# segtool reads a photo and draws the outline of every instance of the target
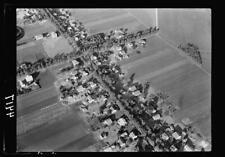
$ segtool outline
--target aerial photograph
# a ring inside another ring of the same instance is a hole
[[[211,138],[211,24],[211,9],[205,8],[177,9],[165,8],[38,8],[16,8],[16,44],[17,72],[16,76],[17,112],[17,152],[208,152],[212,151]]]

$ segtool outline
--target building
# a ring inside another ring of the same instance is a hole
[[[130,137],[134,140],[138,137],[132,132],[129,134],[129,138]]]
[[[181,136],[176,132],[175,132],[171,135],[177,140],[181,139]]]
[[[57,38],[57,33],[53,32],[51,32],[51,37],[53,38]]]
[[[33,77],[31,75],[27,75],[25,78],[25,80],[29,83],[33,81]]]
[[[121,118],[117,121],[120,126],[125,126],[127,123],[125,119],[123,118]]]
[[[34,36],[35,40],[38,40],[43,39],[43,35],[41,34],[42,35],[38,35]]]
[[[142,94],[141,93],[138,89],[138,91],[136,91],[132,93],[134,96],[138,96]]]
[[[132,92],[134,92],[136,89],[136,87],[134,86],[130,87],[127,89]]]
[[[109,118],[107,119],[102,123],[108,126],[112,124],[112,120]]]
[[[161,118],[159,114],[157,114],[152,117],[154,121],[155,120],[159,120]]]
[[[191,152],[189,151],[193,151],[193,149],[187,145],[184,146],[184,151]]]

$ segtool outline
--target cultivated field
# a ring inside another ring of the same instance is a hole
[[[19,46],[17,48],[17,58],[18,62],[22,62],[27,61],[33,62],[41,58],[46,57],[47,57],[47,53],[46,53],[42,44],[42,41],[33,41],[35,42],[31,42],[25,45]]]
[[[47,39],[43,41],[43,44],[42,42],[45,51],[48,55],[49,57],[53,57],[57,54],[65,53],[69,53],[73,50],[72,48],[64,37],[60,36],[61,37]]]
[[[22,42],[28,40],[32,38],[36,35],[43,34],[41,33],[48,32],[52,32],[57,30],[55,26],[48,20],[46,22],[41,24],[39,23],[32,24],[23,26],[22,28],[24,29],[25,33],[24,37],[17,41],[18,42]]]
[[[170,95],[172,100],[180,107],[180,111],[176,113],[178,121],[184,117],[190,117],[206,136],[210,136],[211,132],[210,121],[211,104],[210,99],[211,96],[210,75],[206,72],[197,66],[189,59],[181,55],[174,47],[175,45],[168,45],[166,41],[171,39],[174,43],[183,42],[187,39],[199,45],[200,49],[206,48],[202,46],[203,44],[209,47],[208,43],[210,43],[209,32],[203,32],[210,27],[205,26],[206,19],[197,20],[202,17],[201,13],[197,13],[195,17],[195,12],[185,12],[173,13],[164,12],[165,15],[162,15],[162,11],[158,8],[158,21],[160,28],[159,38],[158,36],[154,36],[149,40],[149,44],[144,48],[141,49],[142,54],[134,54],[127,60],[121,62],[122,67],[128,70],[128,75],[134,72],[136,73],[135,78],[142,81],[148,80],[151,81],[153,86],[157,89],[165,90]],[[136,30],[136,27],[144,28],[156,25],[156,12],[154,9],[150,10],[135,10],[131,9],[121,10],[116,10],[114,15],[113,10],[93,10],[84,11],[78,9],[73,11],[77,14],[73,14],[79,19],[87,19],[84,24],[89,28],[90,33],[94,33],[104,31],[108,31],[111,29],[126,26],[130,29]],[[210,59],[203,55],[203,58],[207,58],[208,64]],[[113,14],[109,19],[108,14]],[[191,18],[195,18],[194,22],[192,22]],[[167,35],[166,39],[160,39]],[[117,15],[119,11],[122,15]],[[181,17],[183,22],[179,22]],[[200,30],[201,26],[205,29]],[[191,31],[188,35],[187,33]]]
[[[191,42],[197,45],[202,53],[203,57],[203,67],[209,72],[211,72],[211,10],[209,9],[179,9],[175,10],[169,9],[158,9],[158,22],[160,29],[160,36],[167,40],[169,40],[172,45],[176,46],[180,44],[180,43]]]

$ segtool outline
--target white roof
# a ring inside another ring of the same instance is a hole
[[[192,149],[187,145],[184,146],[184,151],[193,151],[193,149]]]
[[[153,119],[156,120],[160,119],[160,115],[158,114],[157,114],[153,116]]]
[[[37,40],[39,40],[43,38],[43,35],[36,35],[35,38]]]
[[[165,133],[162,134],[162,139],[167,140],[169,139],[168,135]]]
[[[126,125],[127,122],[126,121],[124,118],[120,118],[118,121],[118,123],[121,127],[122,126]]]
[[[80,85],[77,89],[78,92],[81,92],[85,90],[86,89],[81,86]]]
[[[134,97],[135,96],[137,96],[141,95],[141,92],[140,91],[137,91],[133,92]]]
[[[123,137],[127,135],[127,132],[124,132],[124,133],[120,135]]]
[[[129,136],[133,139],[137,138],[137,137],[132,131]]]
[[[105,149],[104,148],[104,152],[112,152],[112,148],[110,147]]]
[[[33,77],[31,75],[27,75],[25,79],[26,79],[27,82],[29,82],[33,81]]]
[[[103,122],[103,124],[110,125],[112,124],[112,120],[110,118],[106,120]]]
[[[57,36],[58,35],[54,32],[51,32],[51,36],[52,38],[56,38]]]
[[[181,136],[176,132],[175,131],[172,135],[174,138],[178,140],[179,139],[181,139]]]
[[[209,144],[209,143],[204,140],[203,139],[200,143],[199,141],[199,145],[204,148],[205,148],[210,145]]]
[[[136,89],[136,87],[134,86],[130,87],[129,88],[130,91],[135,91]]]

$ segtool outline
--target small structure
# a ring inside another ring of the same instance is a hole
[[[175,132],[171,135],[177,140],[181,139],[181,136],[176,132]]]
[[[189,151],[193,151],[194,150],[187,145],[184,146],[184,151],[191,152]]]
[[[35,40],[38,40],[43,39],[43,35],[41,34],[42,35],[38,35],[34,36]]]
[[[132,93],[134,96],[138,96],[142,94],[141,93],[138,89],[138,91],[136,91]]]
[[[127,123],[125,119],[123,118],[121,118],[117,121],[120,126],[125,126]]]
[[[130,137],[134,140],[138,137],[132,132],[129,134],[129,138]]]
[[[158,114],[154,115],[152,118],[155,120],[159,120],[160,119],[160,115]]]
[[[33,77],[31,75],[27,75],[25,78],[25,80],[29,83],[33,81]]]
[[[112,120],[109,118],[102,123],[108,126],[112,124]]]
[[[161,135],[163,140],[168,140],[169,138],[167,134],[165,133],[164,133]]]
[[[136,87],[134,86],[131,87],[130,86],[128,90],[132,92],[136,90]]]
[[[53,32],[51,32],[51,37],[53,38],[57,38],[57,33]]]

